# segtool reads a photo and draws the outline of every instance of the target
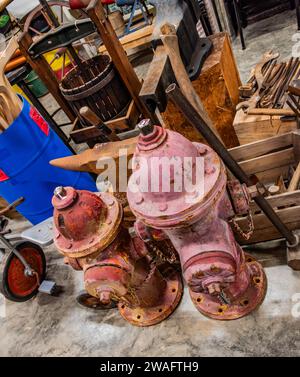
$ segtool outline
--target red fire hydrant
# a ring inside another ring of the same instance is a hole
[[[122,226],[123,210],[118,200],[112,194],[106,193],[93,194],[87,191],[77,191],[70,187],[58,187],[55,192],[52,202],[54,207],[55,241],[56,248],[65,256],[66,262],[76,270],[84,270],[84,277],[85,289],[93,298],[97,298],[102,304],[107,305],[112,301],[118,302],[119,311],[124,318],[131,323],[138,326],[148,326],[159,323],[170,315],[176,308],[182,296],[182,289],[181,276],[173,269],[168,268],[160,269],[153,261],[144,242],[138,238],[131,238],[127,230]]]
[[[156,238],[168,237],[179,254],[184,277],[189,287],[191,297],[198,310],[208,317],[227,320],[239,318],[253,311],[264,299],[266,288],[266,277],[260,264],[251,257],[245,254],[235,240],[233,232],[228,222],[234,215],[233,208],[227,193],[227,177],[224,165],[218,156],[209,146],[191,142],[179,134],[145,122],[143,123],[134,158],[134,172],[129,181],[127,196],[132,211],[138,219],[135,225],[135,233],[146,241]],[[186,178],[194,183],[188,190],[184,184]],[[196,177],[200,171],[200,180]]]

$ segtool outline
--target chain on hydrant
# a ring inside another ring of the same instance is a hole
[[[224,165],[216,153],[208,146],[191,142],[179,134],[157,126],[151,127],[145,121],[141,127],[141,132],[134,158],[134,171],[129,181],[127,194],[130,207],[137,218],[135,230],[142,240],[149,241],[153,233],[157,237],[169,239],[179,254],[184,277],[189,287],[191,297],[198,310],[205,315],[217,319],[235,319],[244,316],[252,311],[262,303],[266,290],[266,277],[260,264],[251,257],[246,255],[235,240],[229,221],[235,215],[227,191],[227,177]],[[186,182],[191,183],[188,188]]]
[[[131,236],[122,225],[123,209],[116,197],[108,193],[94,194],[90,192],[76,190],[70,187],[60,187],[55,190],[52,202],[54,207],[55,241],[56,248],[65,256],[66,262],[76,270],[83,270],[85,289],[92,297],[97,298],[104,306],[113,301],[117,301],[121,315],[132,324],[139,326],[148,326],[159,323],[166,318],[175,310],[182,296],[182,284],[180,274],[171,268],[160,269],[152,260],[145,244],[140,238]]]

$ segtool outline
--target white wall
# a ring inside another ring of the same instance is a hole
[[[8,7],[7,5],[7,10],[13,15],[17,18],[21,18],[31,11],[33,9],[38,5],[39,5],[39,1],[37,0],[14,0]]]

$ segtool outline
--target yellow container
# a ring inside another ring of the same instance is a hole
[[[53,63],[51,65],[52,70],[56,72],[62,69],[63,63],[63,57],[62,55],[59,59],[55,59]],[[55,57],[55,53],[56,54],[58,50],[54,50],[44,54],[44,56],[49,64],[52,62]],[[71,62],[69,58],[68,54],[66,54],[65,65],[66,68]]]

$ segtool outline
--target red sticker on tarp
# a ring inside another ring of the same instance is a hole
[[[30,116],[33,121],[34,121],[47,137],[49,134],[49,125],[34,107],[31,107],[30,112]]]
[[[0,168],[0,182],[2,182],[8,180],[9,178],[6,173],[2,170]]]

